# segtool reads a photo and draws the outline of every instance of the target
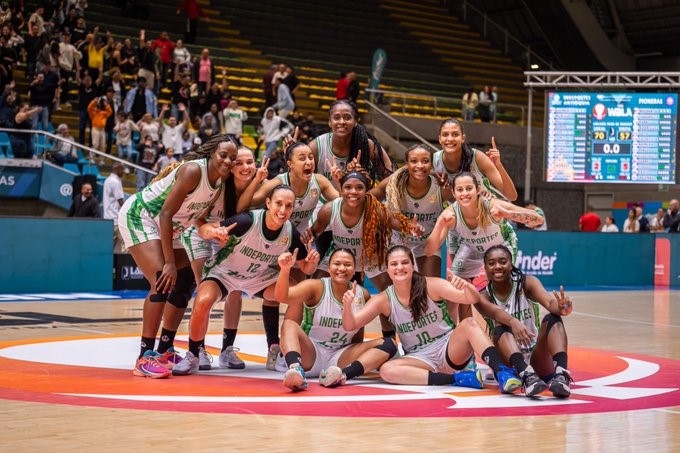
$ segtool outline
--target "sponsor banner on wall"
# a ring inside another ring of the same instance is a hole
[[[43,165],[42,172],[42,181],[39,194],[40,199],[60,207],[67,210],[70,208],[72,202],[73,188],[73,174],[65,171],[62,168],[47,162]]]
[[[114,254],[114,290],[149,290],[150,287],[142,272],[137,265],[130,254]]]
[[[40,190],[42,161],[38,160],[24,159],[6,159],[0,159],[0,197],[37,198]]]

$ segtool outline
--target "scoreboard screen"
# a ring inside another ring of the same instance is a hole
[[[595,93],[573,92],[548,92],[546,115],[546,177],[548,182],[578,182],[666,184],[674,184],[676,180],[676,161],[678,102],[678,93]]]

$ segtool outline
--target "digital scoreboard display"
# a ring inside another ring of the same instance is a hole
[[[576,182],[674,184],[676,179],[676,162],[678,98],[677,93],[610,93],[548,92],[546,116],[546,177],[548,182]]]

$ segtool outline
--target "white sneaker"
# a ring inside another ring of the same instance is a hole
[[[198,356],[199,364],[199,370],[211,370],[212,366],[211,366],[213,359],[211,355],[202,347],[199,350],[199,358]]]
[[[277,344],[273,344],[269,347],[266,363],[266,370],[276,371],[276,364],[277,358],[280,354],[280,346]]]
[[[307,387],[307,383],[304,370],[299,363],[295,363],[287,370],[284,376],[283,385],[295,392],[305,390]]]
[[[279,353],[276,360],[275,365],[275,370],[279,372],[284,372],[284,373],[288,370],[288,366],[282,353]]]
[[[244,361],[240,359],[236,353],[239,349],[232,346],[228,346],[225,350],[221,351],[218,362],[220,367],[234,369],[244,369],[246,365],[245,365]]]
[[[174,365],[172,372],[173,375],[188,375],[196,373],[199,369],[199,358],[195,356],[188,350],[185,356],[179,363]]]
[[[321,371],[319,378],[319,384],[325,387],[331,388],[340,386],[345,384],[346,380],[346,377],[340,368],[336,366],[332,366],[327,369]]]

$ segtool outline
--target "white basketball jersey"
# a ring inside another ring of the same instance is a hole
[[[341,248],[349,249],[355,254],[355,272],[361,272],[361,261],[363,228],[364,216],[363,212],[359,220],[355,225],[349,226],[345,225],[342,219],[341,211],[343,199],[340,197],[331,202],[331,216],[329,224],[333,239],[333,245],[326,256],[330,256],[333,250]]]
[[[204,276],[209,276],[213,271],[218,274],[222,274],[232,279],[243,280],[253,280],[266,273],[277,265],[278,257],[287,251],[291,245],[293,226],[288,220],[275,240],[269,241],[264,236],[262,228],[266,211],[259,209],[251,211],[253,222],[248,231],[240,237],[231,236],[226,245],[209,258],[204,267]]]
[[[321,190],[317,178],[316,174],[313,174],[311,180],[308,184],[305,194],[301,197],[296,196],[293,212],[290,218],[291,222],[301,234],[310,227],[310,220],[319,202],[321,194]],[[288,172],[276,176],[284,185],[290,186],[290,176]]]
[[[344,172],[349,157],[340,157],[335,154],[332,149],[332,131],[316,138],[317,150],[317,161],[316,168],[317,173],[323,174],[327,179],[332,180],[330,172],[331,169],[329,165],[332,165],[334,159],[337,166]]]
[[[533,335],[531,347],[521,349],[530,351],[535,347],[538,336],[538,330],[540,327],[540,304],[526,298],[523,290],[519,296],[519,300],[516,300],[516,295],[518,284],[514,280],[512,283],[512,289],[506,300],[500,300],[495,294],[491,294],[490,300],[510,315],[519,320]],[[491,321],[495,327],[498,323],[492,320]]]
[[[456,224],[455,229],[461,242],[467,245],[479,253],[483,253],[491,247],[495,245],[500,245],[512,243],[516,234],[511,226],[505,218],[498,222],[493,219],[489,213],[489,208],[490,200],[486,200],[483,205],[492,222],[485,229],[478,226],[474,228],[470,228],[465,222],[462,212],[458,203],[454,203],[453,207],[456,217]]]
[[[342,323],[343,304],[341,300],[336,299],[332,291],[332,286],[330,278],[326,277],[321,279],[324,286],[323,294],[316,305],[312,307],[305,305],[301,327],[308,337],[313,340],[318,344],[329,349],[338,349],[348,345],[359,329],[348,331],[343,328]],[[364,294],[359,285],[358,287],[360,294],[360,302],[352,304],[352,311],[356,313],[365,305]],[[347,289],[351,289],[350,285]]]
[[[492,194],[496,198],[507,200],[500,190],[499,190],[492,185],[489,180],[481,171],[476,161],[477,154],[482,152],[473,148],[473,156],[469,171],[471,173],[476,177],[478,182]],[[453,173],[447,170],[443,161],[443,150],[436,151],[433,156],[433,172],[445,172],[451,181],[459,172],[459,171]]]
[[[410,219],[415,218],[419,224],[424,228],[424,234],[418,237],[407,235],[404,242],[401,234],[393,231],[392,240],[393,244],[401,244],[410,248],[414,248],[424,243],[433,231],[436,222],[443,209],[443,204],[441,196],[441,190],[434,177],[430,175],[429,187],[428,191],[423,197],[416,199],[410,196],[407,190],[403,193],[404,205],[402,213]]]
[[[390,306],[390,314],[389,318],[396,330],[405,353],[412,353],[423,348],[449,333],[455,326],[448,313],[446,301],[435,302],[427,295],[427,308],[418,321],[414,321],[411,309],[403,305],[398,299],[393,285],[389,285],[386,292]]]

